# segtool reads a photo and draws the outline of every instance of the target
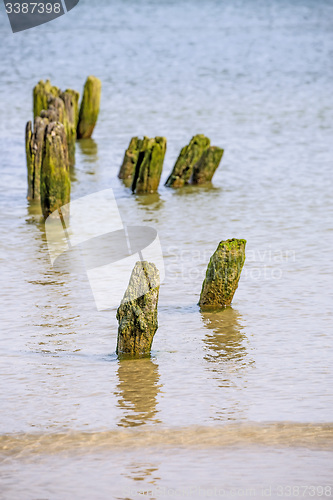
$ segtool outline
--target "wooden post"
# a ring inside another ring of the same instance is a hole
[[[27,196],[28,200],[40,200],[40,189],[41,167],[44,142],[45,128],[49,122],[48,119],[37,116],[34,122],[34,130],[32,130],[32,125],[31,121],[28,122],[26,128],[26,152],[28,176],[28,194]]]
[[[93,76],[89,76],[85,84],[81,105],[79,115],[79,120],[77,130],[77,136],[79,139],[84,138],[90,138],[94,130],[98,117],[100,108],[101,88],[101,81],[97,78]]]
[[[145,146],[145,148],[140,151],[137,162],[132,187],[132,191],[138,194],[143,194],[156,192],[158,189],[160,181],[166,149],[166,139],[163,137],[157,137],[154,139],[150,139]]]
[[[211,181],[221,161],[224,151],[224,150],[215,146],[212,146],[205,150],[198,162],[194,166],[191,180],[191,184],[199,185],[207,183]]]
[[[79,112],[79,93],[76,91],[68,88],[65,92],[61,93],[60,97],[64,103],[64,112],[63,119],[59,121],[64,124],[67,139],[69,163],[72,167],[75,163],[75,155],[77,135],[77,131]]]
[[[173,170],[167,180],[165,184],[168,187],[176,188],[183,187],[184,185],[189,183],[195,165],[201,157],[203,153],[210,145],[210,140],[203,135],[200,134],[193,137],[188,145],[182,148]]]
[[[41,203],[43,215],[45,219],[54,211],[60,208],[64,205],[70,202],[70,190],[71,186],[70,181],[67,140],[64,125],[59,122],[51,122],[46,127],[41,169]]]
[[[240,239],[232,239],[220,242],[217,249],[211,258],[207,268],[206,277],[203,283],[199,304],[201,308],[208,307],[222,307],[230,305],[238,285],[241,273],[245,260],[245,252],[246,240]]]
[[[154,264],[145,261],[141,261],[136,263],[131,276],[129,284],[122,301],[117,311],[117,318],[119,323],[117,347],[116,353],[119,355],[123,354],[132,355],[149,355],[153,339],[158,327],[157,309],[158,303],[160,282],[158,270]]]
[[[60,93],[61,93],[60,89],[56,87],[51,84],[50,80],[46,80],[46,83],[42,80],[33,88],[33,104],[34,118],[40,116],[41,110],[48,110],[48,101],[50,96],[59,97]]]
[[[140,151],[145,148],[145,146],[149,140],[148,136],[141,139],[137,137],[133,137],[130,141],[129,146],[125,152],[124,158],[118,174],[118,178],[122,179],[127,186],[132,186],[135,170],[137,164]]]

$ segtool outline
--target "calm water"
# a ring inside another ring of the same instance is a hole
[[[271,497],[289,496],[277,487],[326,486],[332,483],[333,434],[332,409],[332,221],[333,105],[332,101],[333,3],[329,0],[274,0],[140,1],[90,2],[82,0],[74,11],[50,24],[13,36],[0,4],[1,60],[0,86],[1,286],[1,413],[0,436],[2,468],[0,499],[136,499],[143,490],[150,490],[144,498],[220,498],[263,497],[262,488],[271,488]],[[101,77],[103,84],[102,109],[94,140],[79,142],[72,186],[72,199],[112,186],[124,221],[127,225],[149,225],[158,230],[165,258],[166,278],[161,288],[158,329],[150,359],[118,362],[115,353],[117,330],[115,311],[97,312],[86,276],[55,272],[50,265],[43,224],[38,210],[26,202],[26,174],[23,127],[32,114],[31,90],[38,80],[49,77],[55,85],[81,89],[88,73]],[[204,133],[226,151],[211,188],[171,191],[161,186],[158,196],[135,197],[118,182],[117,173],[130,138],[135,135],[165,135],[169,140],[162,181],[166,179],[180,150],[195,133]],[[206,265],[220,240],[233,237],[247,238],[247,260],[232,308],[216,313],[200,313],[197,304]],[[294,490],[293,497],[322,498],[326,490],[315,489]]]

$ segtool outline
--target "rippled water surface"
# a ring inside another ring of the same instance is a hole
[[[0,4],[0,147],[1,377],[0,457],[3,471],[0,499],[64,498],[107,499],[140,498],[139,490],[147,489],[147,498],[182,497],[192,487],[191,499],[212,496],[228,498],[251,496],[247,488],[253,488],[258,499],[271,486],[271,497],[289,496],[277,487],[326,486],[332,483],[333,426],[332,421],[332,221],[333,105],[332,101],[333,7],[331,0],[260,0],[122,1],[93,3],[83,0],[71,13],[47,25],[13,35]],[[44,227],[38,207],[27,204],[24,126],[32,114],[31,90],[38,80],[48,78],[63,89],[70,87],[81,90],[88,73],[101,77],[103,87],[101,114],[93,139],[78,142],[76,165],[72,175],[72,200],[108,187],[113,187],[123,221],[129,225],[149,225],[158,231],[165,259],[166,277],[160,292],[159,325],[150,359],[118,361],[115,352],[117,333],[116,311],[97,312],[86,275],[53,271],[48,256]],[[201,313],[197,305],[207,263],[220,240],[235,237],[247,239],[247,259],[232,308],[217,312]],[[135,197],[118,182],[117,173],[131,136],[167,136],[168,147],[159,194]],[[196,133],[204,133],[226,150],[212,186],[174,191],[163,186],[181,147]],[[304,498],[330,496],[317,489],[298,493]]]

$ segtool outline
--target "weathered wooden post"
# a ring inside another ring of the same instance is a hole
[[[150,139],[145,146],[146,147],[141,149],[136,166],[132,187],[132,191],[138,194],[143,194],[156,192],[158,189],[162,172],[164,159],[166,151],[166,139],[163,137],[157,137],[154,139]]]
[[[210,139],[200,133],[192,138],[189,144],[182,149],[172,171],[165,184],[168,187],[177,188],[182,187],[190,181],[195,164],[198,162],[205,150],[209,149],[210,143]]]
[[[137,137],[133,137],[130,142],[129,146],[125,153],[124,159],[121,167],[118,176],[124,183],[128,187],[132,186],[132,191],[138,194],[143,194],[156,192],[160,182],[166,150],[167,143],[166,138],[162,137],[149,138],[144,135],[143,140]]]
[[[133,137],[130,141],[129,146],[125,152],[124,158],[118,174],[118,178],[122,179],[127,186],[132,186],[136,166],[138,161],[139,154],[142,149],[145,149],[145,145],[148,143],[149,139],[148,137],[144,136],[143,140],[137,137]]]
[[[75,163],[75,151],[76,147],[75,145],[77,138],[77,130],[79,115],[79,99],[80,95],[76,90],[68,89],[59,95],[64,104],[64,113],[63,118],[58,121],[64,124],[67,139],[68,147],[68,151],[69,163],[72,167]]]
[[[153,263],[149,263],[145,261],[141,261],[136,263],[131,276],[129,284],[122,301],[117,311],[117,318],[119,325],[118,329],[117,354],[138,355],[149,355],[153,339],[158,327],[157,307],[158,303],[160,282],[159,271]]]
[[[71,189],[68,154],[67,140],[64,125],[59,122],[51,122],[46,126],[41,168],[41,182],[40,187],[42,212],[45,219],[54,211],[66,204],[70,202],[70,189]]]
[[[97,78],[93,76],[89,76],[85,84],[81,105],[79,114],[79,118],[77,130],[77,136],[79,139],[84,138],[90,138],[94,130],[98,117],[100,108],[101,88],[101,81]]]
[[[211,258],[207,268],[206,277],[203,283],[199,304],[201,308],[208,307],[221,307],[230,305],[238,285],[241,273],[245,260],[245,252],[246,240],[242,239],[231,239],[220,242],[217,249]]]
[[[45,83],[42,79],[33,89],[33,104],[34,118],[40,115],[41,112],[48,109],[48,101],[50,96],[59,97],[61,92],[59,88],[52,86],[51,81],[47,79]]]
[[[198,185],[207,183],[211,181],[222,159],[223,154],[224,150],[220,148],[215,146],[211,146],[203,152],[201,157],[198,162],[194,165],[193,172],[191,180],[191,184]]]
[[[32,130],[32,125],[31,121],[28,122],[26,128],[26,153],[28,176],[28,194],[27,196],[28,200],[40,200],[40,185],[41,169],[44,141],[45,129],[48,123],[48,119],[37,116],[34,121],[34,130]]]
[[[38,116],[43,116],[44,113],[52,109],[57,111],[57,117],[54,119],[64,124],[67,138],[69,162],[72,167],[75,163],[75,144],[77,137],[77,129],[79,113],[78,107],[79,105],[79,94],[76,90],[68,89],[63,93],[59,88],[52,86],[49,80],[45,81],[47,82],[41,81],[35,86],[33,93],[34,101],[33,99],[34,114],[35,118]]]

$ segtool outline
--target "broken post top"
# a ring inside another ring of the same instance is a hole
[[[176,188],[182,187],[190,181],[195,164],[198,162],[205,150],[209,148],[211,140],[201,133],[193,137],[188,145],[183,148],[182,149],[172,171],[165,184],[166,186]]]
[[[246,240],[233,238],[225,241],[220,242],[208,265],[205,279],[203,283],[199,304],[202,307],[221,307],[230,305],[238,285],[241,273],[245,260],[245,252]]]
[[[48,109],[48,100],[50,96],[59,97],[61,92],[59,88],[52,85],[49,79],[45,83],[42,79],[33,89],[33,104],[34,118],[40,115],[41,111]]]
[[[128,287],[124,295],[124,297],[117,311],[117,319],[119,324],[118,331],[117,347],[116,352],[119,355],[125,355],[136,356],[149,355],[154,336],[158,327],[158,314],[157,310],[159,294],[160,277],[157,267],[152,263],[143,261],[136,263],[131,275]]]
[[[122,300],[121,304],[125,304],[132,301],[144,296],[148,292],[153,289],[159,287],[160,281],[159,272],[155,264],[144,261],[137,261],[132,272],[128,287],[126,291]]]

